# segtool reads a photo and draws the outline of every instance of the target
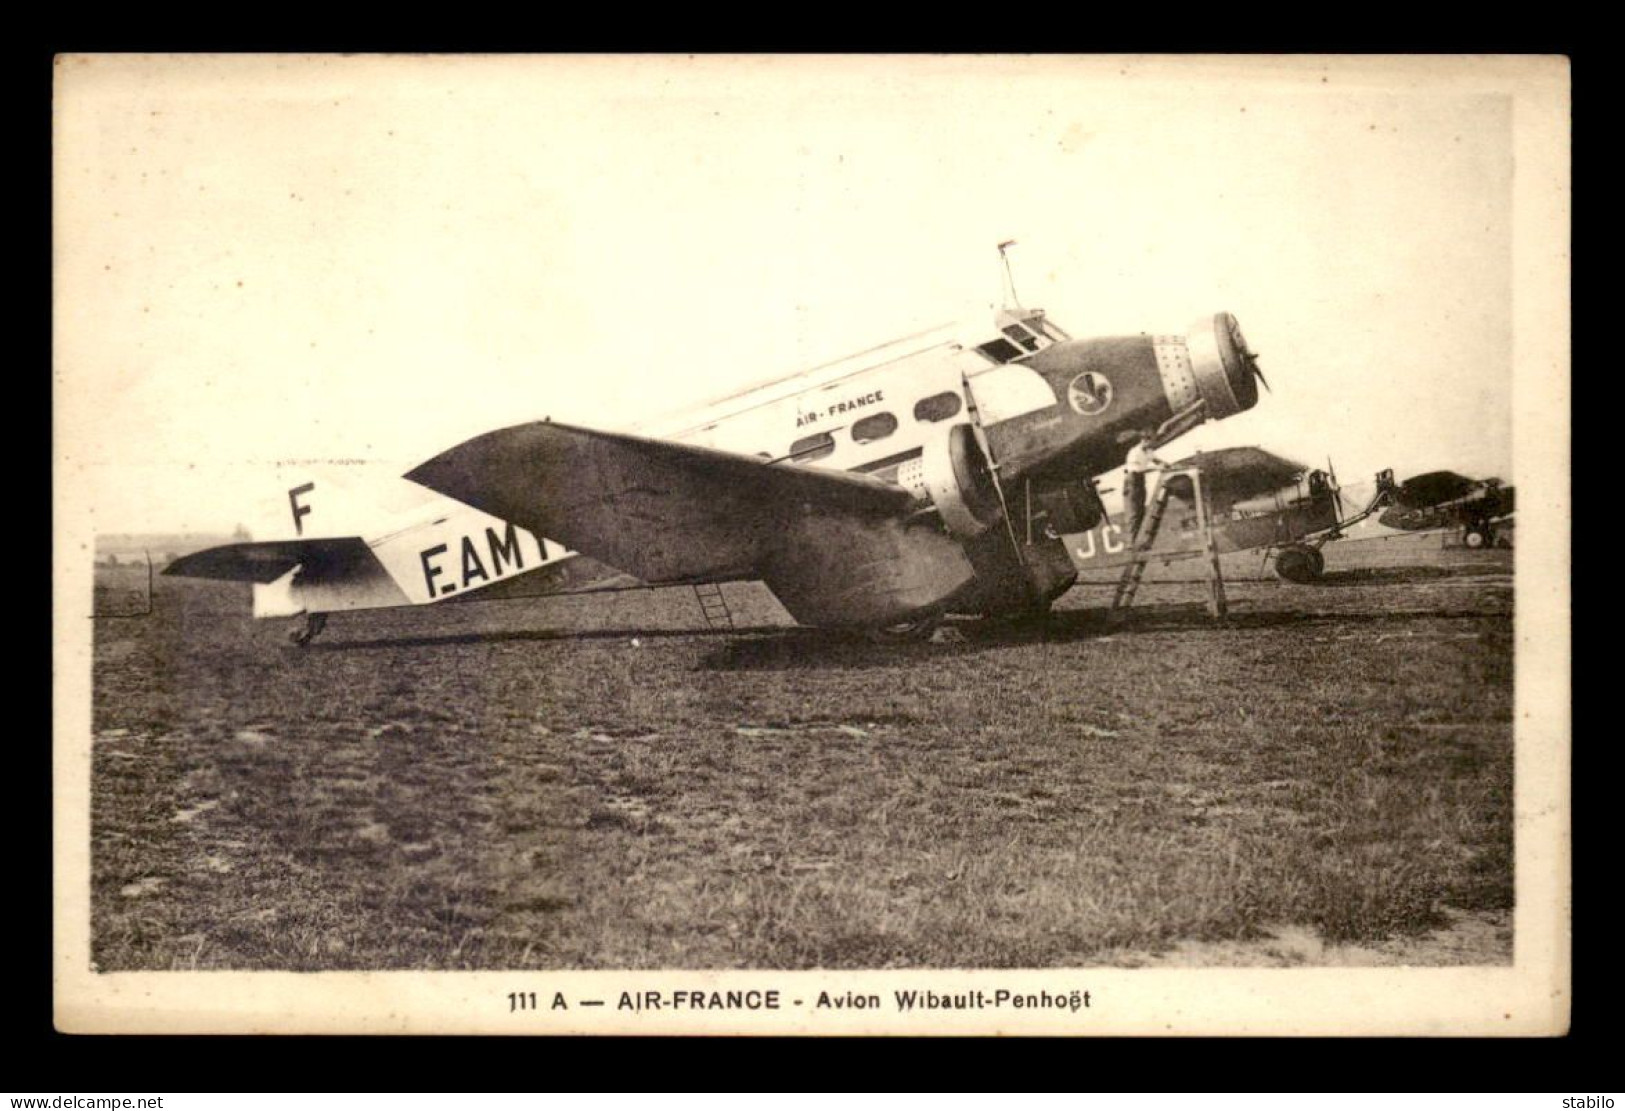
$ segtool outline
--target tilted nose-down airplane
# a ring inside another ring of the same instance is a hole
[[[647,586],[761,580],[800,624],[916,633],[947,613],[978,615],[1041,612],[1072,585],[1077,574],[1061,536],[1087,531],[1103,513],[1092,479],[1124,462],[1126,431],[1154,427],[1161,443],[1206,420],[1227,418],[1256,404],[1259,373],[1234,317],[1224,312],[1197,321],[1186,334],[1072,339],[1037,309],[1000,309],[982,334],[937,328],[714,403],[697,415],[627,435],[543,421],[498,430],[470,439],[413,469],[404,477],[442,496],[419,504],[408,522],[372,538],[351,534],[306,535],[318,490],[306,483],[288,492],[297,539],[227,545],[177,560],[165,573],[254,581],[256,616],[306,614],[299,644],[321,630],[327,612],[480,597],[571,590],[613,576]]]

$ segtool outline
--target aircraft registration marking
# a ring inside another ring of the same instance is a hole
[[[1099,555],[1111,555],[1120,554],[1126,550],[1122,530],[1114,523],[1108,522],[1095,529],[1090,530],[1084,534],[1084,542],[1079,544],[1075,549],[1077,557],[1082,560],[1094,559]],[[1100,533],[1100,539],[1097,547],[1096,532]]]
[[[473,536],[462,535],[459,546],[461,578],[452,578],[437,584],[437,580],[449,570],[438,561],[450,551],[450,544],[442,543],[420,551],[419,556],[427,592],[430,599],[477,585],[483,585],[525,569],[524,556],[515,525],[507,522],[504,534],[499,538],[494,527],[485,528],[483,537],[490,563],[488,570]],[[543,546],[543,560],[546,561],[545,540]]]
[[[303,536],[302,518],[312,512],[312,507],[300,501],[301,496],[311,493],[315,488],[315,482],[307,482],[289,490],[288,494],[296,535]]]

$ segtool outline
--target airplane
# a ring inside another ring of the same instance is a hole
[[[1396,484],[1391,469],[1377,473],[1374,494],[1363,508],[1345,517],[1343,494],[1334,470],[1309,467],[1256,447],[1232,447],[1194,454],[1169,465],[1168,472],[1197,468],[1207,500],[1215,548],[1220,554],[1261,548],[1278,577],[1297,584],[1317,581],[1325,570],[1322,548],[1374,514],[1382,526],[1410,531],[1448,527],[1452,521],[1488,532],[1489,525],[1477,523],[1512,512],[1512,490],[1494,482],[1478,483],[1447,472],[1433,472]],[[1170,504],[1160,529],[1142,550],[1164,564],[1205,554],[1191,480],[1173,472],[1168,476]],[[1082,574],[1124,567],[1135,557],[1121,519],[1108,512],[1089,531],[1066,538],[1072,555]]]
[[[1434,471],[1415,476],[1398,485],[1391,491],[1391,503],[1377,520],[1379,524],[1393,529],[1412,531],[1460,528],[1462,543],[1469,548],[1478,549],[1508,542],[1505,526],[1515,510],[1515,486],[1503,485],[1499,478],[1475,480],[1450,471]]]
[[[1184,333],[1074,339],[1039,310],[1017,305],[996,309],[992,326],[931,329],[713,402],[701,410],[628,433],[537,420],[476,436],[416,466],[403,477],[429,494],[365,536],[346,526],[338,507],[323,513],[316,484],[302,483],[287,491],[294,538],[221,546],[177,560],[164,573],[255,582],[255,615],[305,614],[292,639],[308,644],[331,612],[605,586],[700,586],[746,580],[763,582],[797,623],[895,636],[923,636],[945,615],[1039,614],[1072,585],[1078,575],[1061,536],[1091,529],[1104,513],[1092,479],[1124,462],[1127,431],[1154,427],[1161,441],[1254,407],[1262,377],[1233,314],[1201,317]]]
[[[1199,469],[1215,546],[1219,554],[1261,548],[1279,577],[1294,582],[1314,581],[1324,570],[1323,546],[1369,512],[1344,519],[1341,493],[1331,470],[1314,469],[1256,447],[1234,447],[1196,453],[1168,465],[1167,472]],[[1206,554],[1201,537],[1193,484],[1187,475],[1171,473],[1161,480],[1167,484],[1169,504],[1155,537],[1140,536],[1141,552],[1165,563]],[[1115,519],[1109,512],[1090,530],[1066,539],[1081,574],[1126,566],[1136,556],[1121,513]]]

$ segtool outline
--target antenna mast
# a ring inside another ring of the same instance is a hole
[[[1020,307],[1020,302],[1014,284],[1010,261],[1007,253],[1008,249],[1016,244],[1017,240],[1011,239],[999,243],[997,248],[999,253],[1003,269],[1004,281],[1000,296],[1005,299],[1002,308]]]

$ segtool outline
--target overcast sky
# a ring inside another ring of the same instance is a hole
[[[616,427],[988,306],[999,294],[996,243],[1013,237],[1017,290],[1075,335],[1183,331],[1199,315],[1234,311],[1273,388],[1253,411],[1186,438],[1191,448],[1255,443],[1354,480],[1382,467],[1512,476],[1513,103],[1467,63],[1098,59],[92,59],[59,63],[56,184],[58,439],[67,478],[82,477],[98,531],[226,530],[280,491],[274,462],[358,458],[403,468],[482,430],[545,416]]]

